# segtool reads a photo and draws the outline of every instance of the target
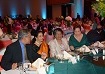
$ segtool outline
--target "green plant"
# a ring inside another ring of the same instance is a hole
[[[99,1],[95,3],[94,2],[91,6],[93,7],[91,8],[95,10],[95,12],[97,12],[103,17],[105,17],[105,2],[103,1]]]

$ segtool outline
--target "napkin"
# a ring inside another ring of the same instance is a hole
[[[96,48],[90,51],[95,55],[98,54],[98,48]]]
[[[44,65],[45,61],[44,63],[43,59],[39,58],[34,62],[32,63],[32,67],[36,67],[38,69],[36,70],[38,74],[46,74],[46,71]]]
[[[94,46],[99,47],[104,47],[104,45],[98,41],[94,43]]]
[[[95,48],[96,53],[98,53],[98,48]]]
[[[45,68],[46,67],[42,67],[37,69],[38,74],[47,74]]]
[[[24,63],[23,66],[23,68],[27,68],[26,69],[31,67],[31,63]]]
[[[69,59],[70,63],[71,61],[73,65],[74,64],[78,62],[77,61],[76,57],[74,57],[65,51],[63,51],[64,59]]]
[[[85,52],[90,52],[90,49],[85,45],[83,45],[83,48],[85,48]]]
[[[76,64],[77,62],[76,57],[72,57],[70,58],[72,63],[72,64]]]
[[[20,71],[18,70],[9,70],[7,71],[3,70],[2,69],[1,74],[20,74]]]
[[[64,59],[69,59],[73,57],[73,56],[68,53],[65,51],[63,51]]]
[[[91,51],[95,56],[97,54],[95,50],[91,50]]]
[[[100,42],[103,44],[105,44],[105,41]]]
[[[90,52],[90,49],[85,45],[84,45],[78,49],[77,50],[81,52]]]
[[[43,59],[39,58],[34,62],[32,63],[32,67],[34,67],[38,69],[39,68],[43,67],[43,66],[45,62],[44,63]]]
[[[102,43],[98,42],[99,46],[98,44],[98,47],[104,47],[104,45]]]

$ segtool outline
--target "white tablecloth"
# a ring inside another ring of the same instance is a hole
[[[31,70],[30,72],[30,70],[25,72],[21,70],[17,70],[16,68],[16,70],[12,70],[4,71],[6,70],[1,70],[1,74],[46,74],[46,72],[45,67],[42,67],[36,70]],[[47,64],[46,67],[48,67]]]
[[[22,73],[20,72],[22,71],[16,70],[9,70],[7,71],[3,70],[2,69],[1,74],[20,74]],[[38,74],[37,71],[26,71],[26,73],[25,72],[23,73],[22,74]]]

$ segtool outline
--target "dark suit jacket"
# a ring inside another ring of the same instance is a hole
[[[19,41],[17,41],[13,43],[8,46],[7,47],[5,52],[2,58],[1,63],[1,67],[6,70],[10,70],[12,67],[13,62],[14,63],[18,63],[22,62],[22,52],[21,47]],[[30,49],[27,49],[27,46],[26,49],[27,54],[31,53],[30,52]],[[31,56],[30,58],[31,55],[27,55],[27,57],[31,59]],[[29,61],[30,61],[30,60],[29,59]]]
[[[18,63],[22,62],[22,52],[21,47],[19,41],[17,41],[13,43],[8,46],[7,47],[5,52],[2,58],[1,63],[1,67],[6,70],[10,70],[12,67],[13,62],[14,63]],[[26,47],[27,57],[30,62],[33,63],[36,59],[41,57],[41,55],[37,53],[36,49],[40,49],[35,46],[34,48],[34,46],[30,44],[31,45],[26,45]]]
[[[97,41],[101,41],[100,42],[105,40],[105,32],[103,30],[99,33],[98,34],[97,29],[93,30],[92,30],[87,33],[87,37],[90,44],[91,44]]]
[[[33,44],[30,44],[26,45],[27,50],[28,48],[27,52],[28,50],[27,54],[29,61],[32,63],[39,58],[41,58],[41,55],[37,53],[40,49],[41,44],[39,47],[36,45],[32,43]],[[50,51],[49,50],[48,48],[48,55]],[[49,58],[49,55],[48,56]]]
[[[36,60],[41,57],[41,55],[37,53],[40,48],[41,47],[39,47],[34,44],[28,44],[27,46],[26,44],[27,52],[28,50],[27,54],[29,61],[32,63]]]

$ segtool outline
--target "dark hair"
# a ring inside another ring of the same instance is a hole
[[[18,34],[18,39],[20,40],[25,36],[26,36],[31,32],[27,29],[21,29]]]
[[[47,32],[49,33],[47,34],[52,35],[53,31],[51,30]]]
[[[97,13],[94,13],[94,17],[97,17]]]
[[[54,37],[55,36],[57,31],[61,32],[63,35],[63,32],[61,28],[56,28],[53,32]]]
[[[79,28],[81,32],[81,26],[79,25],[75,25],[73,28],[74,31],[76,28]]]
[[[36,31],[36,34],[35,32],[34,37],[38,37],[38,34],[41,33],[44,35],[44,33],[43,32],[39,30],[40,31]]]
[[[38,37],[38,34],[41,33],[44,35],[45,34],[41,31],[36,31],[35,35],[34,33],[34,39],[33,37],[32,42],[33,44],[36,40],[35,36],[36,37]]]

